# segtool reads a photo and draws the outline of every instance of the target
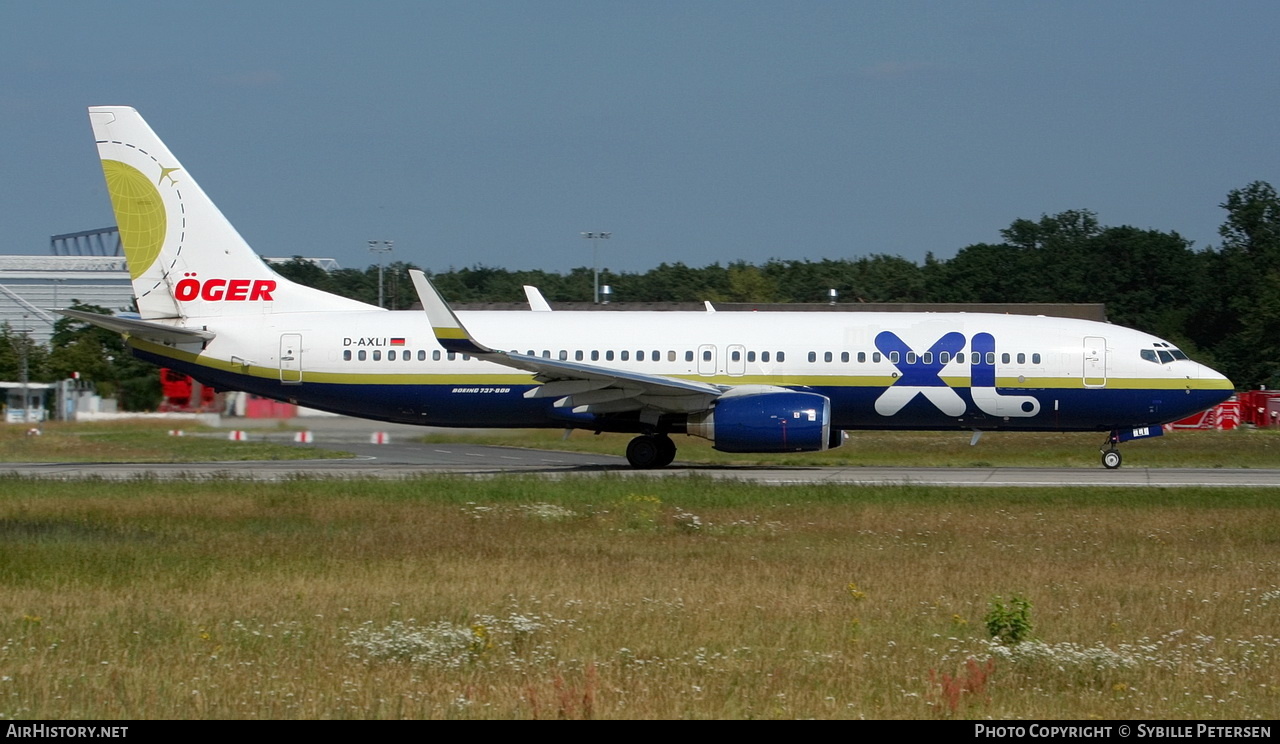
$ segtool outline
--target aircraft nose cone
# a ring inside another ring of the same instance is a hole
[[[1205,365],[1197,363],[1197,378],[1203,380],[1219,381],[1225,383],[1227,387],[1232,387],[1229,379],[1219,372]]]

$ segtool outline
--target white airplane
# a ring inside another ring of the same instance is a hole
[[[700,436],[727,452],[817,451],[840,445],[849,430],[994,430],[1106,432],[1102,464],[1120,466],[1119,442],[1162,434],[1161,425],[1212,406],[1232,395],[1231,381],[1153,335],[1104,323],[1048,317],[957,313],[544,312],[550,307],[533,299],[531,311],[454,312],[421,272],[410,273],[426,311],[389,311],[296,284],[274,273],[247,244],[134,109],[126,107],[92,107],[90,117],[138,302],[138,319],[63,310],[65,315],[121,332],[137,357],[187,373],[205,384],[370,419],[444,427],[548,427],[636,433],[625,454],[633,468],[666,467],[677,454],[671,434]]]

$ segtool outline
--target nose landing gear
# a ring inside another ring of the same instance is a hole
[[[1101,449],[1103,467],[1110,469],[1120,468],[1122,457],[1117,447],[1119,443],[1136,439],[1148,438],[1162,436],[1164,432],[1160,424],[1122,429],[1115,429],[1110,432]]]
[[[1103,445],[1100,449],[1102,465],[1108,469],[1116,469],[1120,467],[1122,462],[1122,457],[1117,445],[1122,441],[1121,436],[1119,431],[1113,429],[1109,434]]]

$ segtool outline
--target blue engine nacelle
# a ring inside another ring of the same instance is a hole
[[[830,424],[830,400],[822,395],[776,388],[757,391],[731,391],[718,399],[710,411],[689,415],[686,433],[712,441],[715,449],[727,452],[785,452],[826,450],[833,440]]]

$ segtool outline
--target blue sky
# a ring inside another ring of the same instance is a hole
[[[619,271],[643,271],[665,261],[701,265],[740,260],[852,258],[881,252],[920,261],[929,251],[945,259],[967,244],[998,241],[1010,221],[1073,209],[1093,209],[1103,224],[1176,231],[1202,247],[1216,243],[1226,193],[1258,179],[1280,185],[1280,4],[1272,2],[639,2],[0,2],[0,130],[8,146],[0,160],[1,253],[47,253],[48,236],[114,224],[84,109],[95,104],[134,105],[260,254],[335,257],[346,267],[375,264],[367,240],[395,240],[395,257],[435,270],[475,265],[560,271],[592,263],[582,231],[613,231],[600,264]]]

